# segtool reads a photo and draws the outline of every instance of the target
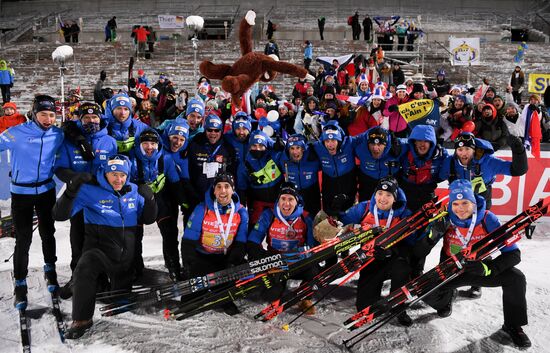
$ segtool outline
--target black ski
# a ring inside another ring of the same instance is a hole
[[[300,301],[311,297],[315,291],[325,287],[329,284],[341,277],[346,276],[346,279],[339,284],[339,286],[343,285],[351,277],[369,264],[374,261],[374,256],[372,252],[378,246],[386,249],[390,248],[400,241],[421,229],[423,229],[429,224],[430,219],[441,213],[442,206],[446,204],[447,199],[443,199],[436,204],[433,201],[423,206],[423,208],[412,215],[403,219],[368,242],[359,249],[331,267],[320,273],[311,280],[292,291],[285,294],[280,298],[274,301],[254,317],[263,321],[268,321],[279,315],[282,312],[296,304]],[[329,293],[325,293],[324,297]]]
[[[134,287],[131,292],[126,291],[110,292],[103,293],[98,295],[98,299],[108,299],[114,302],[99,309],[103,316],[110,316],[141,307],[154,305],[180,296],[195,293],[230,283],[229,286],[215,289],[216,294],[219,289],[225,290],[233,285],[237,286],[256,276],[260,277],[272,270],[296,270],[311,264],[318,263],[335,254],[339,254],[357,245],[363,244],[372,238],[374,232],[357,229],[345,233],[334,239],[313,248],[301,249],[294,253],[276,254],[238,266],[172,284],[149,287]],[[202,299],[207,300],[208,296]]]
[[[370,229],[366,231],[360,229],[356,229],[344,234],[339,238],[330,243],[332,245],[323,244],[318,247],[323,249],[305,259],[290,264],[287,269],[275,268],[265,272],[243,278],[235,283],[223,288],[218,288],[206,293],[202,296],[186,302],[181,305],[177,308],[171,311],[165,311],[165,316],[179,320],[189,317],[204,311],[209,310],[239,298],[244,298],[251,292],[263,288],[270,288],[273,284],[290,278],[301,271],[306,267],[317,264],[325,260],[331,256],[338,255],[357,245],[361,245],[370,241],[381,233],[376,229]]]
[[[21,340],[22,348],[22,352],[25,353],[29,353],[31,352],[31,348],[30,331],[29,321],[26,314],[26,310],[24,309],[22,310],[18,310],[19,318],[19,324]]]
[[[366,328],[343,342],[348,349],[352,347],[376,331],[415,303],[422,299],[435,290],[463,273],[463,263],[468,260],[483,260],[504,246],[508,246],[520,240],[522,233],[535,221],[545,214],[549,206],[550,197],[530,207],[461,252],[451,257],[424,274],[391,293],[386,297],[349,318],[344,323],[350,331],[366,326]]]
[[[65,338],[66,326],[60,306],[60,299],[57,290],[53,292],[50,292],[51,296],[52,304],[52,313],[56,321],[56,325],[61,342],[65,344]]]

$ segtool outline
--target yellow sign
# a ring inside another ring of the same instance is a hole
[[[402,104],[398,106],[401,116],[409,123],[416,120],[421,119],[429,115],[433,111],[434,107],[434,101],[430,99],[422,99],[420,100],[416,100]]]
[[[548,86],[550,86],[550,74],[539,74],[531,73],[533,74],[529,74],[529,80],[528,91],[531,93],[543,94]]]

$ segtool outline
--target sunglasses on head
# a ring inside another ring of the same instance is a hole
[[[454,142],[462,142],[460,141],[468,142],[473,140],[476,138],[472,135],[468,134],[463,134],[465,135],[460,135],[456,138],[455,138]]]
[[[378,139],[386,141],[384,140],[386,140],[386,136],[382,134],[376,133],[374,134],[370,134],[369,137],[370,140]]]
[[[296,142],[301,141],[304,139],[298,136],[292,136],[288,138],[288,142]]]

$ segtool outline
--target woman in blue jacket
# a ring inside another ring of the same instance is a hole
[[[55,230],[51,211],[56,199],[55,188],[55,183],[53,179],[55,159],[56,154],[63,141],[63,132],[54,125],[56,117],[55,106],[55,99],[49,96],[40,95],[34,98],[32,110],[32,120],[8,129],[0,135],[0,151],[10,150],[12,157],[11,183],[10,187],[11,195],[11,210],[16,230],[16,241],[14,253],[15,301],[16,309],[25,310],[27,303],[27,286],[26,281],[28,262],[28,253],[32,239],[33,214],[36,210],[45,263],[44,269],[49,290],[53,292],[58,288],[57,276],[55,271],[56,251],[54,234]]]

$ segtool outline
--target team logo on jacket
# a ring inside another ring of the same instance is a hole
[[[135,204],[133,203],[129,203],[128,206],[129,209],[131,209],[135,208]]]

